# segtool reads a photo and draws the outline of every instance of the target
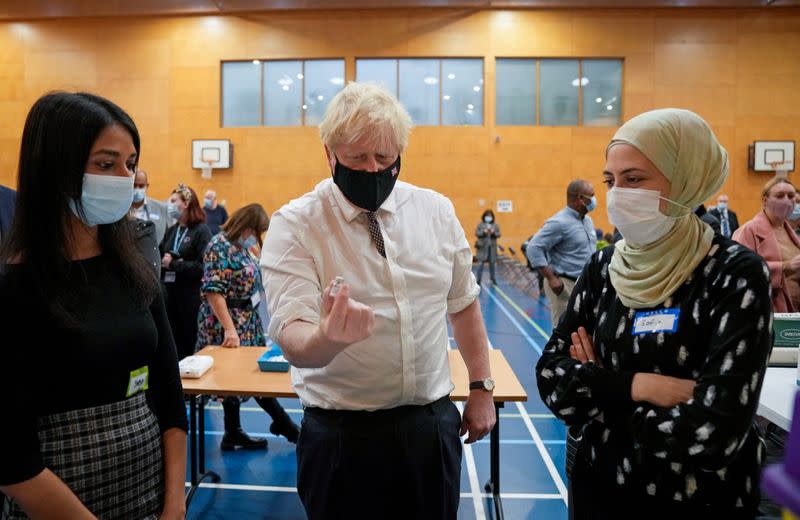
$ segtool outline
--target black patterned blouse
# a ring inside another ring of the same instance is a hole
[[[649,309],[630,309],[619,301],[607,271],[614,247],[598,251],[584,269],[571,296],[568,309],[550,339],[536,368],[539,393],[551,411],[568,425],[584,426],[579,450],[599,482],[614,482],[625,496],[640,497],[645,503],[675,505],[700,510],[738,508],[743,511],[754,511],[760,499],[758,477],[764,451],[753,422],[772,339],[772,327],[769,273],[762,259],[743,246],[717,234],[710,251],[687,281],[662,305]],[[631,400],[631,382],[636,371],[654,373],[697,381],[692,400],[671,409]],[[594,342],[595,352],[602,362],[581,364],[569,357],[570,334],[583,325]],[[644,325],[643,312],[666,310],[677,316],[675,331],[634,333],[634,324]]]

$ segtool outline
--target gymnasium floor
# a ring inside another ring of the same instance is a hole
[[[528,297],[501,280],[499,286],[486,285],[479,296],[490,341],[495,348],[501,349],[528,393],[529,403],[507,403],[501,414],[501,487],[505,516],[511,520],[521,519],[554,520],[567,518],[564,466],[565,454],[565,428],[548,411],[538,397],[533,370],[551,327],[546,301]],[[210,403],[206,412],[206,467],[220,473],[221,480],[219,484],[203,483],[196,494],[186,516],[190,519],[306,519],[305,514],[295,491],[296,478],[294,446],[268,433],[269,417],[252,400],[242,404],[242,424],[248,433],[269,438],[268,451],[241,451],[221,453],[219,449],[223,426],[221,405]],[[482,490],[489,473],[489,437],[465,449],[462,468],[459,520],[494,518],[493,500]],[[303,416],[298,399],[283,399],[282,403],[298,424]]]

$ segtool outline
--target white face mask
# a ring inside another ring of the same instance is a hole
[[[120,220],[129,211],[133,199],[134,187],[134,176],[123,177],[119,176],[102,175],[85,173],[83,179],[81,199],[82,212],[79,211],[75,200],[70,200],[69,205],[74,214],[89,226],[114,223]]]
[[[660,200],[663,199],[682,207],[684,206],[668,199],[661,197],[659,191],[642,189],[615,188],[610,189],[607,195],[607,211],[609,219],[612,225],[616,226],[626,242],[638,245],[647,245],[655,242],[665,236],[674,226],[676,219],[663,214],[659,209]]]

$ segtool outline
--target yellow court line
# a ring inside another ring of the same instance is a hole
[[[510,306],[516,310],[529,324],[535,328],[546,341],[549,341],[550,335],[545,332],[535,321],[530,318],[527,313],[516,304],[504,291],[497,286],[494,286],[494,290],[500,294],[507,302]]]

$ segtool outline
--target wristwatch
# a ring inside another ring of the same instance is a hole
[[[483,390],[489,392],[493,391],[495,384],[493,378],[486,378],[481,380],[470,382],[469,387],[470,390],[474,390],[478,389]]]

